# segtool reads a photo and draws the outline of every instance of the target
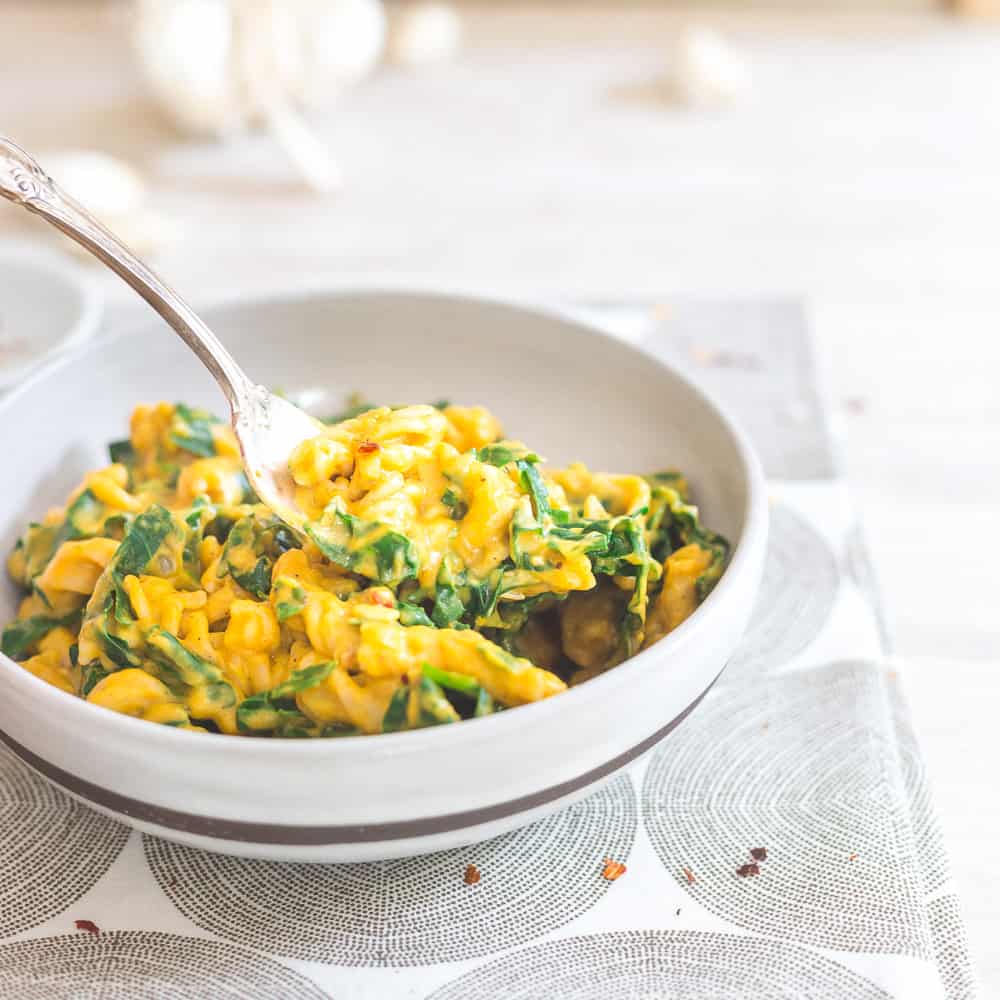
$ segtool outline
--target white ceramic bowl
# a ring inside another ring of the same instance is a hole
[[[0,390],[20,384],[30,371],[59,352],[87,340],[96,330],[102,314],[102,301],[92,276],[61,252],[26,240],[0,242]]]
[[[274,859],[340,861],[403,856],[477,841],[524,824],[581,797],[657,743],[695,707],[725,665],[747,622],[760,578],[766,537],[766,502],[760,467],[741,433],[699,389],[673,369],[610,336],[557,315],[479,300],[406,294],[333,294],[244,302],[207,311],[208,320],[255,380],[304,394],[319,413],[333,411],[353,389],[378,402],[401,403],[445,398],[488,406],[501,417],[509,435],[527,440],[553,463],[579,459],[606,471],[648,471],[677,465],[687,472],[706,523],[736,543],[730,565],[713,593],[691,618],[661,642],[608,673],[557,697],[487,718],[413,732],[325,741],[276,741],[190,733],[135,720],[67,696],[1,656],[0,736],[16,754],[65,791],[139,829],[208,849]],[[162,323],[139,332],[97,341],[46,368],[0,404],[0,437],[5,481],[0,496],[0,541],[7,549],[29,519],[62,500],[86,470],[105,462],[105,443],[123,434],[129,412],[138,401],[181,400],[223,410],[223,400],[209,376]],[[14,616],[18,595],[8,582],[0,606],[4,620]]]

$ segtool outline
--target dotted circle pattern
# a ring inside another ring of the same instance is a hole
[[[945,995],[950,998],[970,998],[978,995],[976,975],[969,953],[967,934],[958,899],[952,894],[931,901],[928,906],[929,917],[934,938],[937,964]]]
[[[781,665],[806,647],[816,636],[830,615],[836,600],[840,577],[836,557],[825,541],[810,524],[786,506],[778,504],[771,508],[768,547],[762,582],[748,628],[722,679],[724,683],[741,680],[740,673],[749,670],[762,670]]]
[[[348,966],[412,966],[467,959],[524,943],[574,919],[597,902],[611,884],[600,876],[604,856],[624,860],[632,847],[639,819],[631,779],[621,775],[590,797],[525,828],[476,845],[408,859],[362,864],[323,865],[267,862],[225,857],[145,836],[145,855],[158,883],[182,913],[199,926],[223,938],[287,957]],[[466,885],[462,876],[470,863],[482,873],[479,883]]]
[[[231,945],[184,936],[155,932],[133,932],[113,931],[94,936],[84,933],[41,938],[0,945],[0,1000],[162,1000],[166,997],[176,1000],[275,1000],[328,1000],[327,994],[306,978],[272,960]]]
[[[68,908],[94,886],[110,868],[124,847],[130,832],[127,828],[81,805],[42,779],[6,750],[0,750],[0,853],[0,936],[7,937],[39,925]]]
[[[661,862],[677,883],[710,911],[740,927],[794,941],[835,949],[931,957],[931,946],[923,919],[922,888],[889,730],[879,668],[874,664],[846,662],[726,690],[724,697],[710,697],[652,758],[643,784],[644,823]],[[756,877],[738,877],[735,869],[750,860],[748,849],[761,846],[769,852]],[[692,884],[684,873],[685,867],[695,876]]]
[[[534,946],[471,971],[433,994],[427,1000],[526,1000],[652,1000],[662,998],[717,1000],[726,997],[762,1000],[780,997],[808,997],[812,1000],[888,1000],[889,995],[856,973],[812,951],[782,942],[716,932],[682,931],[631,931],[574,937]]]
[[[934,808],[922,753],[913,727],[911,715],[898,679],[892,674],[887,674],[886,683],[896,734],[896,743],[923,886],[926,896],[941,890],[951,878],[950,863],[945,849],[942,831]]]

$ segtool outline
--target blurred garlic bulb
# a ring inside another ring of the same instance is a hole
[[[674,47],[670,76],[670,83],[676,97],[686,103],[696,106],[715,106],[732,103],[750,88],[750,76],[747,66],[737,51],[716,31],[703,27],[689,27],[682,32]]]
[[[299,114],[303,108],[320,107],[365,77],[378,63],[385,41],[385,15],[379,0],[138,0],[134,37],[140,64],[157,103],[180,130],[219,138],[261,123],[267,128],[316,190],[329,190],[339,180],[337,169]]]
[[[446,61],[454,56],[461,42],[462,27],[458,12],[449,4],[430,2],[415,2],[396,7],[391,18],[387,50],[390,60],[398,65],[417,66]]]
[[[55,178],[60,187],[73,198],[81,202],[102,221],[126,216],[142,210],[146,197],[146,185],[136,170],[126,163],[101,152],[90,150],[66,150],[50,152],[45,157],[46,171]]]
[[[132,249],[141,254],[154,253],[174,236],[173,227],[166,219],[148,210],[146,184],[138,172],[126,163],[101,152],[90,150],[67,150],[48,153],[44,159],[46,169],[66,193],[79,202],[124,240]],[[63,241],[66,247],[90,259],[90,255],[73,241]]]
[[[246,112],[239,82],[232,70],[236,42],[233,12],[228,0],[140,0],[135,31],[135,42],[142,71],[157,103],[181,131],[218,135],[241,128],[245,123]]]
[[[303,104],[317,106],[343,90],[360,82],[372,72],[380,60],[386,41],[386,18],[382,5],[376,0],[294,0],[282,7],[291,14],[297,33],[300,73],[295,95]]]

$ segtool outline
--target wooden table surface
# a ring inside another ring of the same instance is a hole
[[[348,179],[340,196],[321,202],[305,194],[266,140],[254,136],[225,147],[180,141],[160,124],[143,94],[124,44],[124,22],[99,3],[48,4],[24,1],[0,5],[0,124],[32,150],[93,146],[126,156],[148,172],[155,208],[177,220],[182,235],[156,261],[173,282],[197,301],[249,288],[359,282],[488,291],[543,299],[664,299],[675,293],[715,296],[797,294],[806,299],[845,434],[845,450],[890,607],[986,994],[1000,991],[1000,868],[992,851],[1000,835],[994,719],[1000,691],[997,657],[1000,478],[1000,301],[997,296],[1000,231],[1000,30],[933,16],[806,16],[789,13],[701,15],[726,31],[753,64],[754,88],[738,107],[713,113],[678,109],[657,101],[652,85],[664,69],[673,33],[690,15],[618,6],[470,8],[467,43],[455,65],[411,73],[388,69],[342,100],[319,124],[339,153]],[[113,302],[127,295],[108,281]]]

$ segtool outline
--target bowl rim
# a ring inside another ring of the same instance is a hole
[[[478,306],[508,312],[513,320],[519,315],[556,321],[584,335],[611,341],[669,372],[707,406],[732,439],[739,457],[747,494],[741,535],[721,578],[708,597],[688,619],[661,640],[590,681],[549,698],[518,707],[516,713],[506,712],[447,726],[438,726],[403,732],[366,734],[357,738],[285,740],[233,739],[233,735],[187,731],[155,724],[89,703],[34,676],[5,654],[0,653],[0,670],[16,685],[94,731],[102,727],[116,731],[117,736],[180,751],[185,746],[219,758],[249,758],[261,753],[270,758],[308,759],[329,754],[351,759],[359,755],[415,752],[444,743],[497,738],[513,725],[542,725],[553,712],[569,712],[573,706],[604,699],[606,692],[644,670],[651,670],[666,653],[680,654],[725,617],[730,595],[738,585],[736,577],[755,561],[753,550],[767,535],[767,493],[761,464],[745,432],[713,395],[681,368],[574,312],[572,307],[547,305],[475,293],[440,291],[418,288],[355,285],[339,287],[290,289],[253,296],[228,296],[198,305],[204,317],[227,309],[294,304],[309,300],[414,299]],[[34,368],[20,385],[0,399],[0,416],[51,374],[82,359],[89,351],[100,351],[119,341],[135,336],[144,324],[131,321],[127,326],[83,342]],[[683,715],[705,694],[701,690]],[[705,691],[714,684],[715,676],[706,680]],[[160,324],[151,318],[147,326],[155,329]]]
[[[0,261],[14,260],[27,264],[45,276],[60,281],[78,297],[76,315],[72,324],[45,349],[38,354],[19,364],[0,368],[0,390],[14,386],[2,402],[19,391],[25,380],[33,380],[38,373],[62,359],[65,353],[77,350],[92,339],[104,316],[104,297],[94,276],[62,252],[41,242],[13,238],[0,240]]]

